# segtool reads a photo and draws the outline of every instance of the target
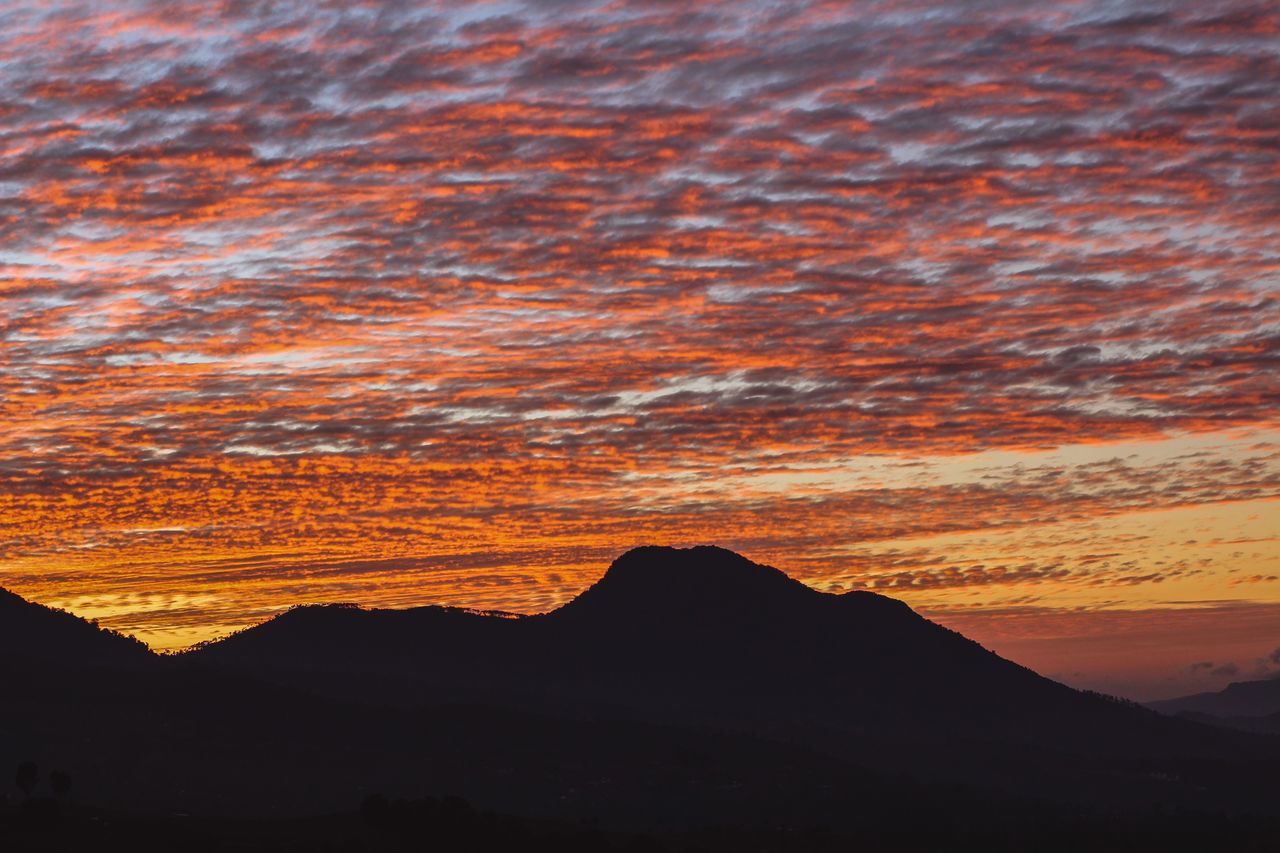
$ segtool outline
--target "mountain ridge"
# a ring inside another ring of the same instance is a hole
[[[0,648],[19,649],[26,660],[81,665],[146,666],[156,656],[144,643],[128,635],[102,627],[94,620],[87,620],[67,611],[32,602],[0,586]]]
[[[1259,733],[1280,734],[1280,673],[1268,678],[1233,682],[1221,690],[1205,692],[1145,703],[1147,707],[1162,713],[1212,725]]]
[[[444,608],[417,608],[410,611],[310,611],[307,631],[290,635],[284,615],[185,656],[347,699],[360,695],[398,706],[444,701],[453,696],[555,713],[631,715],[665,722],[728,725],[750,730],[821,729],[850,742],[889,732],[906,737],[921,731],[940,741],[953,734],[971,739],[1062,744],[1084,751],[1160,752],[1169,723],[1150,712],[1093,697],[1043,677],[918,614],[903,603],[869,591],[836,594],[817,591],[777,570],[712,545],[681,549],[645,545],[620,556],[602,577],[570,602],[547,613],[506,620]]]
[[[148,667],[90,673],[44,661],[9,677],[12,702],[0,704],[0,763],[37,759],[70,768],[85,787],[117,801],[252,811],[266,798],[289,811],[328,808],[372,784],[419,796],[424,772],[437,784],[513,810],[641,815],[654,808],[711,816],[752,814],[761,803],[839,802],[841,795],[820,786],[854,784],[865,793],[898,776],[1009,796],[1036,796],[1059,802],[1276,811],[1280,740],[1206,727],[1081,693],[1052,682],[915,613],[903,603],[870,592],[824,593],[722,548],[648,549],[625,554],[575,601],[549,613],[515,617],[435,606],[389,611],[342,605],[296,607],[250,629],[177,655],[159,657],[143,649]],[[755,792],[750,808],[734,793],[740,784]],[[44,620],[49,614],[9,603]]]

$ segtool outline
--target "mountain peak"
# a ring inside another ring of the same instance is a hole
[[[774,584],[797,584],[780,570],[756,563],[733,551],[716,546],[702,545],[685,548],[650,545],[631,549],[616,559],[602,578],[602,582],[653,585],[664,583],[691,585],[696,584],[725,584],[752,586]]]
[[[599,581],[561,609],[569,613],[596,612],[617,615],[621,613],[651,614],[658,611],[673,614],[679,612],[700,613],[777,607],[781,602],[819,594],[775,568],[758,564],[730,550],[706,545],[687,548],[648,546],[634,548],[616,559]]]

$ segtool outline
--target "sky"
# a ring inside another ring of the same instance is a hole
[[[1150,700],[1280,672],[1280,10],[1274,2],[482,2],[0,2],[0,585],[171,650],[226,633],[301,602],[348,601],[388,608],[440,603],[532,614],[567,602],[635,544],[721,544],[827,591],[868,588],[893,596],[1012,659],[1074,685]]]

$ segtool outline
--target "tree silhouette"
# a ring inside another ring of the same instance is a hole
[[[35,761],[26,761],[18,764],[15,777],[15,784],[23,791],[26,798],[30,799],[38,782],[38,767]]]
[[[72,787],[72,779],[70,774],[61,770],[55,770],[50,773],[49,779],[52,792],[60,799],[64,799]]]

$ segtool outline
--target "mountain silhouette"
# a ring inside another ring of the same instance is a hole
[[[549,613],[516,618],[438,607],[383,612],[348,606],[297,607],[261,625],[187,653],[193,658],[263,674],[334,672],[394,674],[399,685],[433,685],[471,695],[488,687],[505,694],[523,693],[547,699],[563,693],[565,707],[613,703],[650,709],[668,702],[692,712],[777,718],[778,712],[851,724],[900,725],[907,719],[930,719],[948,728],[982,726],[1009,736],[1013,720],[1031,724],[1071,707],[1115,714],[1113,705],[1074,691],[1003,659],[958,634],[922,618],[903,603],[871,592],[824,593],[725,549],[706,546],[686,549],[642,547],[620,556],[599,581],[564,606]]]
[[[466,697],[558,712],[611,713],[680,722],[823,726],[854,732],[908,731],[941,740],[959,732],[968,737],[1070,741],[1092,750],[1108,738],[1137,750],[1164,721],[1156,715],[1075,691],[1000,657],[956,633],[924,619],[901,602],[870,592],[824,593],[728,550],[706,546],[684,549],[649,546],[621,555],[597,582],[563,607],[545,614],[515,618],[440,607],[385,611],[346,606],[297,607],[263,624],[188,652],[191,658],[348,698],[364,697],[401,705]]]
[[[133,667],[150,665],[155,657],[144,644],[134,638],[103,628],[70,613],[30,602],[0,587],[0,648],[10,650],[4,658],[11,665],[20,662],[79,667],[100,665]]]
[[[404,708],[460,701],[579,720],[619,719],[749,733],[828,752],[880,770],[1059,793],[1078,785],[1082,761],[1095,766],[1161,760],[1170,755],[1213,761],[1240,753],[1235,733],[1208,729],[1050,681],[919,615],[901,602],[867,591],[827,594],[725,549],[706,546],[684,549],[649,546],[626,552],[596,583],[558,610],[532,616],[493,615],[436,607],[386,612],[343,606],[297,608],[258,626],[190,651],[189,658],[337,699]],[[1127,777],[1112,776],[1118,796],[1142,788]]]
[[[1280,713],[1280,675],[1267,679],[1233,682],[1220,691],[1206,692],[1165,700],[1146,703],[1148,707],[1169,714],[1190,712],[1214,715],[1220,717],[1244,717],[1263,716]]]
[[[253,627],[178,655],[154,656],[137,642],[9,595],[0,601],[0,635],[8,645],[5,703],[0,703],[0,769],[30,759],[74,773],[77,792],[114,807],[243,814],[312,813],[347,807],[374,790],[404,796],[451,793],[512,813],[574,819],[597,817],[625,824],[724,822],[745,827],[766,814],[784,824],[839,822],[851,828],[923,807],[953,815],[1000,809],[1020,796],[1114,808],[1202,808],[1264,814],[1280,812],[1280,740],[1205,726],[1059,685],[921,617],[903,603],[870,592],[824,593],[722,548],[644,548],[621,555],[595,584],[555,611],[526,617],[445,607],[379,610],[347,605],[301,605]],[[44,659],[21,653],[37,637]]]
[[[1160,712],[1206,723],[1249,731],[1280,734],[1280,675],[1267,679],[1233,682],[1220,691],[1208,692],[1146,703],[1148,707]]]
[[[945,727],[986,727],[984,717],[1000,702],[999,729],[1008,734],[1010,718],[1050,712],[1056,703],[1073,701],[1077,694],[998,657],[957,634],[921,618],[902,603],[864,590],[840,595],[818,592],[778,571],[717,547],[682,549],[646,547],[623,554],[597,583],[560,609],[528,620],[529,649],[542,653],[534,664],[562,678],[586,678],[592,689],[633,705],[644,696],[650,705],[664,699],[707,710],[708,716],[800,720],[877,728],[927,720]]]
[[[626,618],[648,619],[657,613],[668,619],[703,621],[713,618],[754,618],[765,616],[779,608],[810,600],[815,591],[774,568],[757,564],[731,551],[711,546],[702,546],[686,549],[652,546],[631,549],[617,559],[597,582],[559,610],[561,614],[593,613],[605,619]]]
[[[785,824],[823,822],[838,811],[847,818],[885,822],[893,810],[934,794],[904,780],[882,777],[834,757],[745,735],[634,721],[562,719],[506,707],[500,701],[478,706],[453,693],[443,702],[388,708],[353,684],[329,691],[304,691],[201,660],[200,649],[184,656],[157,656],[141,644],[67,613],[33,604],[11,594],[0,596],[0,635],[8,652],[0,658],[0,769],[31,761],[72,771],[77,799],[135,816],[174,812],[213,815],[319,815],[352,808],[372,791],[421,796],[424,791],[457,794],[512,812],[642,827],[711,823],[749,824],[764,812]],[[277,672],[342,669],[390,649],[386,671],[399,671],[419,654],[406,638],[454,643],[494,631],[507,643],[502,627],[512,620],[451,608],[369,612],[349,605],[295,607],[262,625],[214,645],[270,647]],[[9,849],[9,814],[0,795],[0,849]],[[349,693],[359,701],[320,694]]]

